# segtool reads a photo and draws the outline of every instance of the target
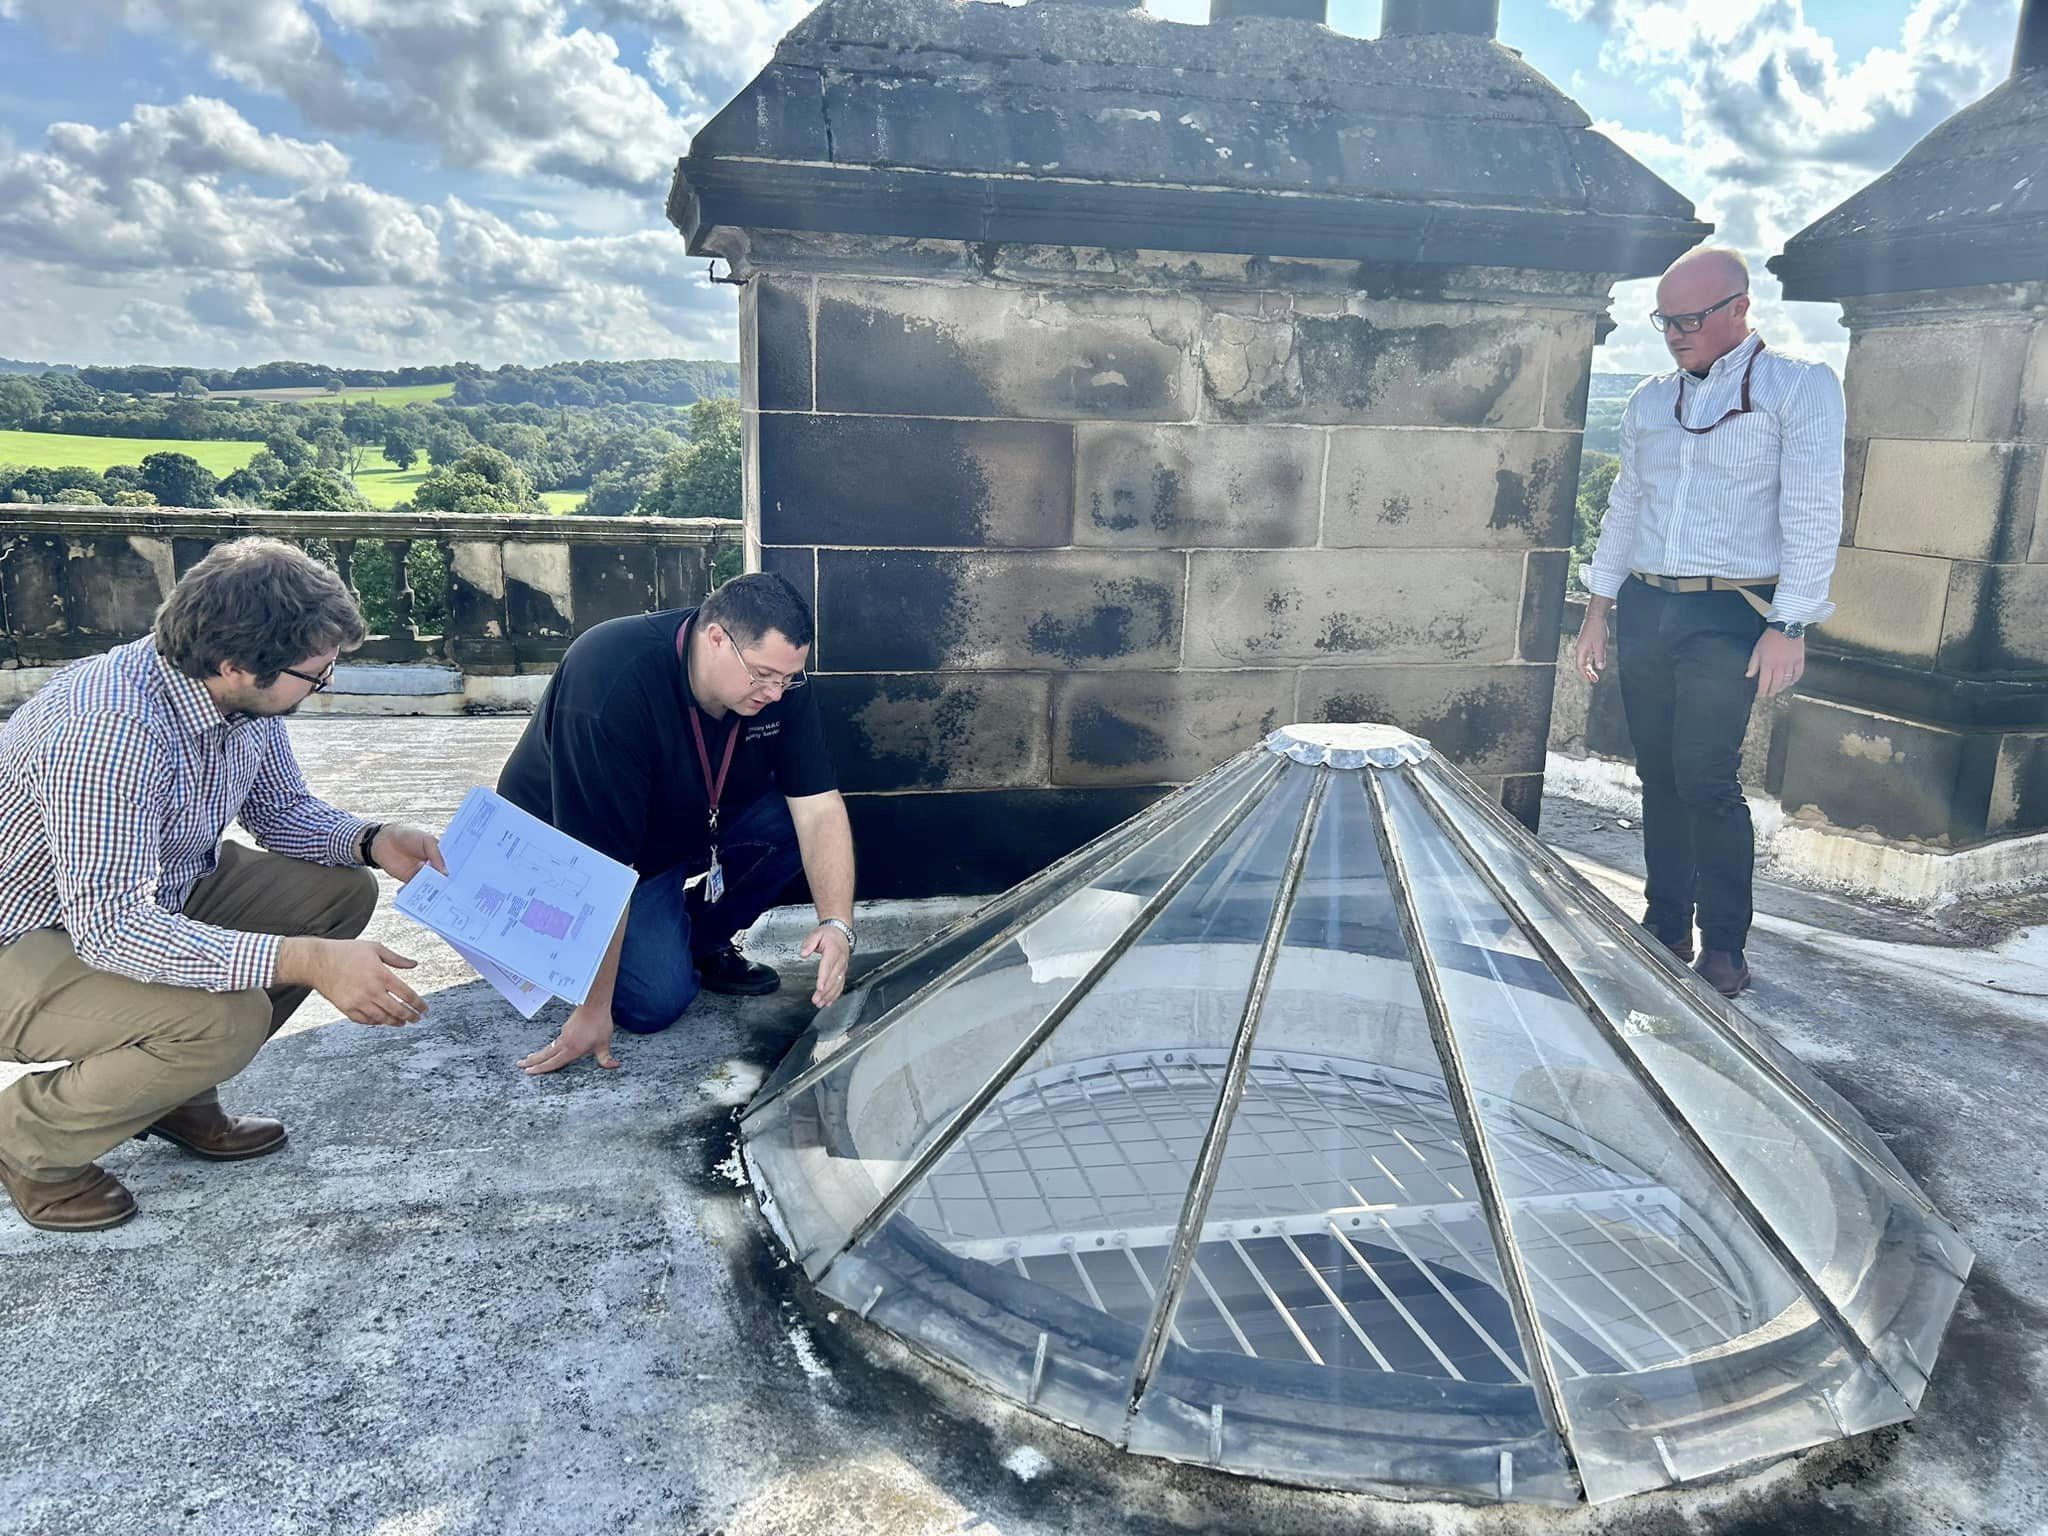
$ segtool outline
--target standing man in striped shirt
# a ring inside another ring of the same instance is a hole
[[[1841,532],[1845,414],[1842,386],[1827,365],[1774,352],[1749,328],[1748,267],[1731,249],[1701,248],[1679,258],[1662,277],[1652,318],[1679,367],[1643,382],[1628,402],[1621,425],[1621,462],[1588,579],[1593,596],[1574,653],[1583,677],[1595,683],[1608,663],[1609,611],[1616,610],[1619,685],[1643,787],[1647,909],[1643,924],[1683,960],[1692,961],[1695,918],[1700,938],[1697,972],[1730,998],[1751,982],[1743,950],[1752,917],[1753,829],[1737,774],[1752,703],[1791,688],[1805,671],[1805,630],[1833,614],[1828,594]]]
[[[216,548],[184,577],[156,615],[153,634],[66,669],[0,729],[0,1061],[69,1063],[20,1078],[0,1092],[0,1181],[25,1221],[52,1231],[113,1227],[136,1213],[135,1199],[94,1160],[130,1137],[160,1137],[200,1157],[223,1162],[267,1155],[285,1144],[280,1122],[226,1114],[214,1089],[239,1071],[314,989],[361,1024],[405,1024],[427,1007],[394,971],[416,963],[358,938],[377,902],[372,864],[405,881],[427,863],[442,868],[436,839],[420,828],[372,823],[325,805],[305,787],[282,718],[330,681],[337,656],[365,635],[358,609],[336,575],[296,549],[271,540],[246,539]],[[223,829],[237,817],[269,852],[220,842]]]

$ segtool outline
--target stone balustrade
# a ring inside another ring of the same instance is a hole
[[[0,504],[0,669],[35,672],[143,634],[172,583],[219,542],[257,533],[312,547],[352,586],[373,550],[389,550],[389,622],[350,658],[351,663],[423,664],[470,679],[549,673],[574,635],[606,618],[695,604],[711,589],[713,560],[740,544],[740,524],[724,520],[278,512]],[[408,554],[422,542],[439,546],[445,590],[421,594],[408,579]],[[420,614],[446,614],[439,633],[421,633]]]

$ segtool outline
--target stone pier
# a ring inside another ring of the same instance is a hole
[[[1531,824],[1537,818],[1590,354],[1614,280],[1656,271],[1706,232],[1683,200],[1588,127],[1586,115],[1491,37],[1487,6],[1461,8],[1473,30],[1361,40],[1272,14],[1186,27],[1123,8],[1042,0],[1020,7],[935,0],[828,0],[786,39],[769,68],[699,134],[677,177],[670,213],[696,251],[726,258],[740,283],[749,561],[792,578],[817,607],[817,683],[863,847],[863,889],[882,895],[999,889],[1292,718],[1388,718],[1433,739]]]

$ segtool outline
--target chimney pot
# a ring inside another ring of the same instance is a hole
[[[2048,68],[2048,0],[2024,0],[2020,17],[2012,69],[2014,77],[2029,70]]]
[[[1327,24],[1327,0],[1211,0],[1209,20],[1212,24],[1247,17],[1271,17],[1309,21],[1320,24]]]
[[[1498,34],[1499,0],[1383,0],[1381,37],[1436,33],[1472,35],[1492,39]]]

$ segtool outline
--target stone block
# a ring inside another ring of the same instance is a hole
[[[1208,412],[1221,420],[1353,425],[1532,427],[1541,424],[1553,326],[1531,312],[1381,300],[1367,303],[1364,312],[1267,318],[1212,312],[1204,323],[1198,354]]]
[[[819,551],[818,616],[835,670],[852,671],[1166,668],[1179,662],[1186,557],[1172,554],[1074,551],[968,553],[825,550]]]
[[[1051,420],[1192,420],[1197,390],[1190,356],[1196,317],[1192,302],[1168,296],[1049,292],[980,284],[909,284],[820,278],[817,299],[816,403],[820,411]]]
[[[760,537],[764,543],[876,546],[1048,547],[1069,543],[1073,500],[1073,429],[1063,424],[827,415],[766,415],[760,418]]]
[[[1297,673],[1291,670],[1240,670],[1227,672],[1075,674],[1058,679],[1054,694],[1054,782],[1068,785],[1185,783],[1294,720]]]
[[[754,352],[755,408],[765,411],[807,411],[813,408],[812,332],[811,321],[812,283],[811,279],[761,275],[746,286],[742,304],[752,303],[752,343]],[[743,335],[750,320],[743,307],[742,324]]]
[[[448,631],[451,636],[472,639],[502,640],[507,634],[503,548],[497,540],[455,540],[449,546],[448,577]]]
[[[1960,565],[1955,566],[1940,657],[1944,669],[1967,673],[2012,674],[2048,671],[2048,566],[2032,564]]]
[[[1569,564],[1569,552],[1565,550],[1531,551],[1525,558],[1518,654],[1523,660],[1548,664],[1552,661],[1556,640],[1561,629]]]
[[[1007,889],[1139,812],[1168,791],[1162,787],[850,794],[848,807],[861,863],[861,890],[865,899],[996,893]]]
[[[508,633],[518,637],[565,636],[573,633],[574,612],[570,568],[570,546],[565,542],[506,541],[502,547]]]
[[[1549,345],[1542,425],[1549,429],[1582,432],[1586,421],[1593,350],[1598,332],[1598,317],[1589,315],[1560,317],[1552,331]]]
[[[655,546],[623,544],[573,544],[568,546],[570,607],[577,633],[611,618],[655,612],[660,606]]]
[[[30,535],[15,538],[0,565],[0,596],[4,596],[8,635],[14,638],[61,635],[67,631],[66,594],[70,573],[65,538],[57,535]]]
[[[662,545],[657,548],[655,562],[657,592],[655,607],[659,609],[676,609],[696,606],[711,589],[710,573],[713,551],[706,545]]]
[[[2023,558],[2033,535],[2034,509],[2041,490],[2040,455],[2005,444],[1934,441],[1905,441],[1877,438],[1868,443],[1855,532],[1857,548],[1985,561]]]
[[[1789,815],[1846,830],[1952,848],[1983,838],[1985,831],[2000,738],[1925,725],[1801,697],[1785,713],[1784,769],[1778,796]]]
[[[920,789],[979,789],[1044,786],[1049,778],[1049,747],[1046,728],[1052,679],[1043,675],[951,674],[946,676],[822,674],[813,679],[832,757],[841,788],[850,792]]]
[[[1481,667],[1385,665],[1304,672],[1299,706],[1303,718],[1316,721],[1381,722],[1396,725],[1430,741],[1445,757],[1474,777],[1542,772],[1547,747],[1556,668],[1552,665],[1511,664]]]
[[[1261,553],[1197,551],[1190,556],[1186,664],[1193,668],[1417,662],[1488,662],[1514,660],[1520,628],[1524,557],[1520,553],[1461,550],[1334,550]]]
[[[2026,834],[2048,830],[2048,733],[2013,733],[2003,736],[1999,746],[1987,819],[1987,832],[1993,836]]]
[[[1843,377],[1850,434],[1873,438],[1965,440],[1978,435],[1973,429],[1984,329],[1975,325],[1914,325],[1859,328],[1853,331]]]
[[[1933,662],[1941,649],[1951,563],[1944,559],[1856,548],[1840,549],[1830,589],[1838,611],[1820,631],[1820,641],[1828,650],[1867,655],[1912,664]]]
[[[1579,436],[1528,432],[1383,429],[1337,429],[1331,433],[1323,540],[1325,546],[1559,548],[1570,544],[1580,444]]]
[[[1086,425],[1075,428],[1077,500],[1073,539],[1077,544],[1122,547],[1281,547],[1314,545],[1320,518],[1325,434],[1318,430],[1283,427]]]
[[[1539,773],[1504,776],[1496,795],[1505,810],[1533,834],[1540,833],[1542,804],[1544,791],[1544,775]]]
[[[2037,322],[2030,333],[2027,355],[2021,380],[2016,437],[2034,443],[2048,442],[2048,323]]]
[[[156,611],[174,584],[172,553],[168,542],[138,536],[106,535],[73,538],[69,543],[67,582],[70,627],[75,633],[107,637],[110,643],[125,641],[151,629]]]

